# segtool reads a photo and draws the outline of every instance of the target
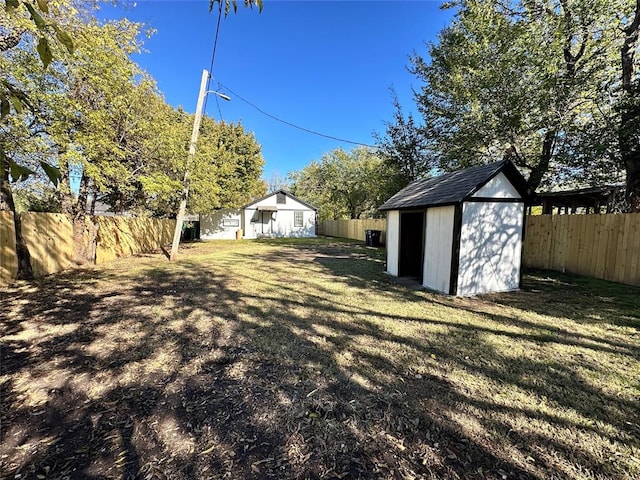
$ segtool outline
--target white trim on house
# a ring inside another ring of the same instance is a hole
[[[316,209],[287,192],[279,191],[257,200],[241,209],[224,209],[205,215],[201,215],[201,239],[205,240],[218,239],[235,239],[237,230],[242,229],[243,237],[249,239],[264,237],[316,237]],[[239,225],[234,228],[225,228],[223,224],[224,219],[238,219]]]

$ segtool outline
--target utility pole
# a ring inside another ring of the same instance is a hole
[[[176,220],[176,224],[170,256],[170,261],[174,261],[177,257],[178,250],[186,208],[187,201],[189,193],[189,181],[191,164],[196,151],[196,146],[201,122],[204,99],[206,94],[207,82],[209,78],[209,74],[207,70],[203,70],[199,94],[196,109],[186,168],[183,181],[183,187],[182,196]]]

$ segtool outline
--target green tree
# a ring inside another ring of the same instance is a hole
[[[405,116],[395,93],[392,89],[393,102],[395,109],[393,121],[387,122],[385,135],[374,134],[380,154],[384,159],[390,173],[390,177],[387,183],[389,197],[413,181],[429,176],[432,170],[438,166],[437,160],[431,140],[433,136],[428,133],[426,126],[417,124],[412,114]]]
[[[392,173],[375,150],[364,147],[358,147],[348,152],[340,148],[326,154],[317,162],[313,162],[301,170],[290,174],[292,182],[292,193],[307,201],[318,208],[320,219],[349,218],[353,219],[376,216],[377,207],[385,201],[387,196],[387,183]]]
[[[99,192],[121,192],[130,190],[132,174],[144,157],[144,140],[153,134],[150,119],[144,117],[146,104],[153,98],[155,85],[130,58],[130,54],[140,50],[141,25],[124,20],[100,24],[93,19],[86,22],[77,19],[71,26],[78,45],[74,55],[61,55],[54,65],[55,75],[45,72],[41,78],[45,85],[43,100],[43,123],[55,150],[54,154],[62,174],[59,190],[63,212],[72,216],[74,225],[74,257],[78,263],[92,262],[96,228],[87,216],[89,198]],[[80,184],[77,196],[72,193],[71,172],[80,172]]]
[[[568,178],[582,178],[586,171],[592,171],[593,162],[607,162],[609,157],[585,158],[577,155],[584,133],[605,127],[598,102],[599,89],[613,81],[611,63],[613,57],[614,33],[610,23],[618,6],[606,1],[568,0],[509,1],[504,0],[463,0],[452,3],[458,11],[451,25],[442,31],[436,44],[429,46],[429,62],[416,53],[412,58],[412,70],[424,83],[416,99],[443,169],[447,170],[508,158],[525,172],[532,187],[552,183],[558,171]],[[575,158],[583,158],[584,162],[577,164]]]
[[[265,185],[261,179],[264,163],[260,146],[252,133],[246,131],[240,122],[216,122],[205,116],[202,124],[197,155],[192,177],[192,193],[188,210],[195,212],[209,211],[215,208],[227,208],[238,207],[265,193]],[[215,190],[217,195],[211,195]]]
[[[11,157],[19,159],[26,170],[28,158],[35,158],[34,151],[49,164],[56,166],[60,174],[58,190],[62,211],[72,217],[74,226],[74,258],[78,263],[92,262],[96,228],[86,215],[90,209],[89,200],[100,194],[110,202],[116,211],[131,208],[140,189],[137,176],[151,156],[156,143],[155,114],[161,119],[167,108],[152,79],[129,57],[141,48],[142,26],[125,20],[100,23],[90,17],[88,12],[75,12],[73,16],[65,19],[65,28],[72,33],[78,44],[73,55],[58,45],[52,45],[53,62],[46,68],[27,42],[36,40],[26,36],[21,46],[6,54],[12,66],[12,78],[28,92],[32,108],[22,112],[23,122],[13,122],[14,131],[22,124],[29,127],[20,142],[14,142]],[[79,176],[79,193],[72,192],[73,175]]]
[[[236,13],[238,4],[237,0],[209,0],[209,10],[212,11],[216,3],[217,3],[221,12],[224,8],[225,17],[230,11],[232,7]],[[243,6],[251,8],[256,5],[260,11],[262,11],[263,5],[263,0],[243,0]]]
[[[196,154],[191,160],[185,155],[183,146],[187,144],[194,117],[181,111],[174,111],[162,143],[173,147],[175,155],[156,157],[159,163],[154,163],[139,177],[147,200],[147,208],[157,215],[169,215],[175,212],[179,203],[182,190],[182,175],[186,168],[186,162],[190,160],[190,191],[187,208],[191,213],[208,212],[214,209],[238,207],[263,194],[265,190],[264,182],[260,179],[264,162],[260,147],[253,134],[245,131],[241,123],[216,122],[208,117],[203,117]]]
[[[621,11],[623,18],[622,32],[623,42],[620,48],[620,62],[621,94],[616,106],[619,113],[618,140],[622,163],[626,173],[626,196],[630,211],[640,212],[640,81],[636,64],[636,54],[640,32],[640,0],[635,0],[633,8]]]
[[[72,53],[74,48],[73,41],[64,28],[64,19],[70,12],[70,2],[61,1],[51,8],[47,2],[40,0],[33,1],[25,0],[4,0],[4,10],[0,16],[0,126],[4,138],[10,136],[7,132],[14,131],[21,126],[14,116],[21,116],[25,110],[34,111],[29,92],[16,79],[14,65],[11,59],[11,53],[18,48],[20,44],[26,41],[34,45],[42,63],[46,69],[52,58],[51,47],[51,38],[65,46],[67,52]],[[17,278],[26,279],[33,277],[30,261],[30,255],[22,234],[20,217],[17,212],[10,183],[11,178],[15,181],[26,179],[34,172],[6,150],[7,142],[3,139],[0,143],[0,208],[13,211],[16,249],[18,262]],[[46,161],[41,161],[40,166],[52,181],[57,181],[59,172]]]
[[[16,211],[19,213],[30,211],[35,212],[61,213],[61,205],[55,188],[51,182],[33,177],[16,185],[13,190]]]

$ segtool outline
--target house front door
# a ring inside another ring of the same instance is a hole
[[[269,236],[273,234],[273,212],[269,211],[261,211],[261,234]]]

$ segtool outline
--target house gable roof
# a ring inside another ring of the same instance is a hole
[[[247,204],[242,207],[243,209],[252,207],[254,205],[266,199],[281,193],[289,197],[299,203],[315,211],[319,210],[310,204],[304,201],[287,191],[282,189],[270,193]]]
[[[460,203],[469,198],[499,173],[503,173],[525,201],[532,197],[533,193],[525,180],[514,165],[508,160],[469,168],[435,177],[431,177],[413,182],[395,194],[379,207],[379,211],[448,205]]]

